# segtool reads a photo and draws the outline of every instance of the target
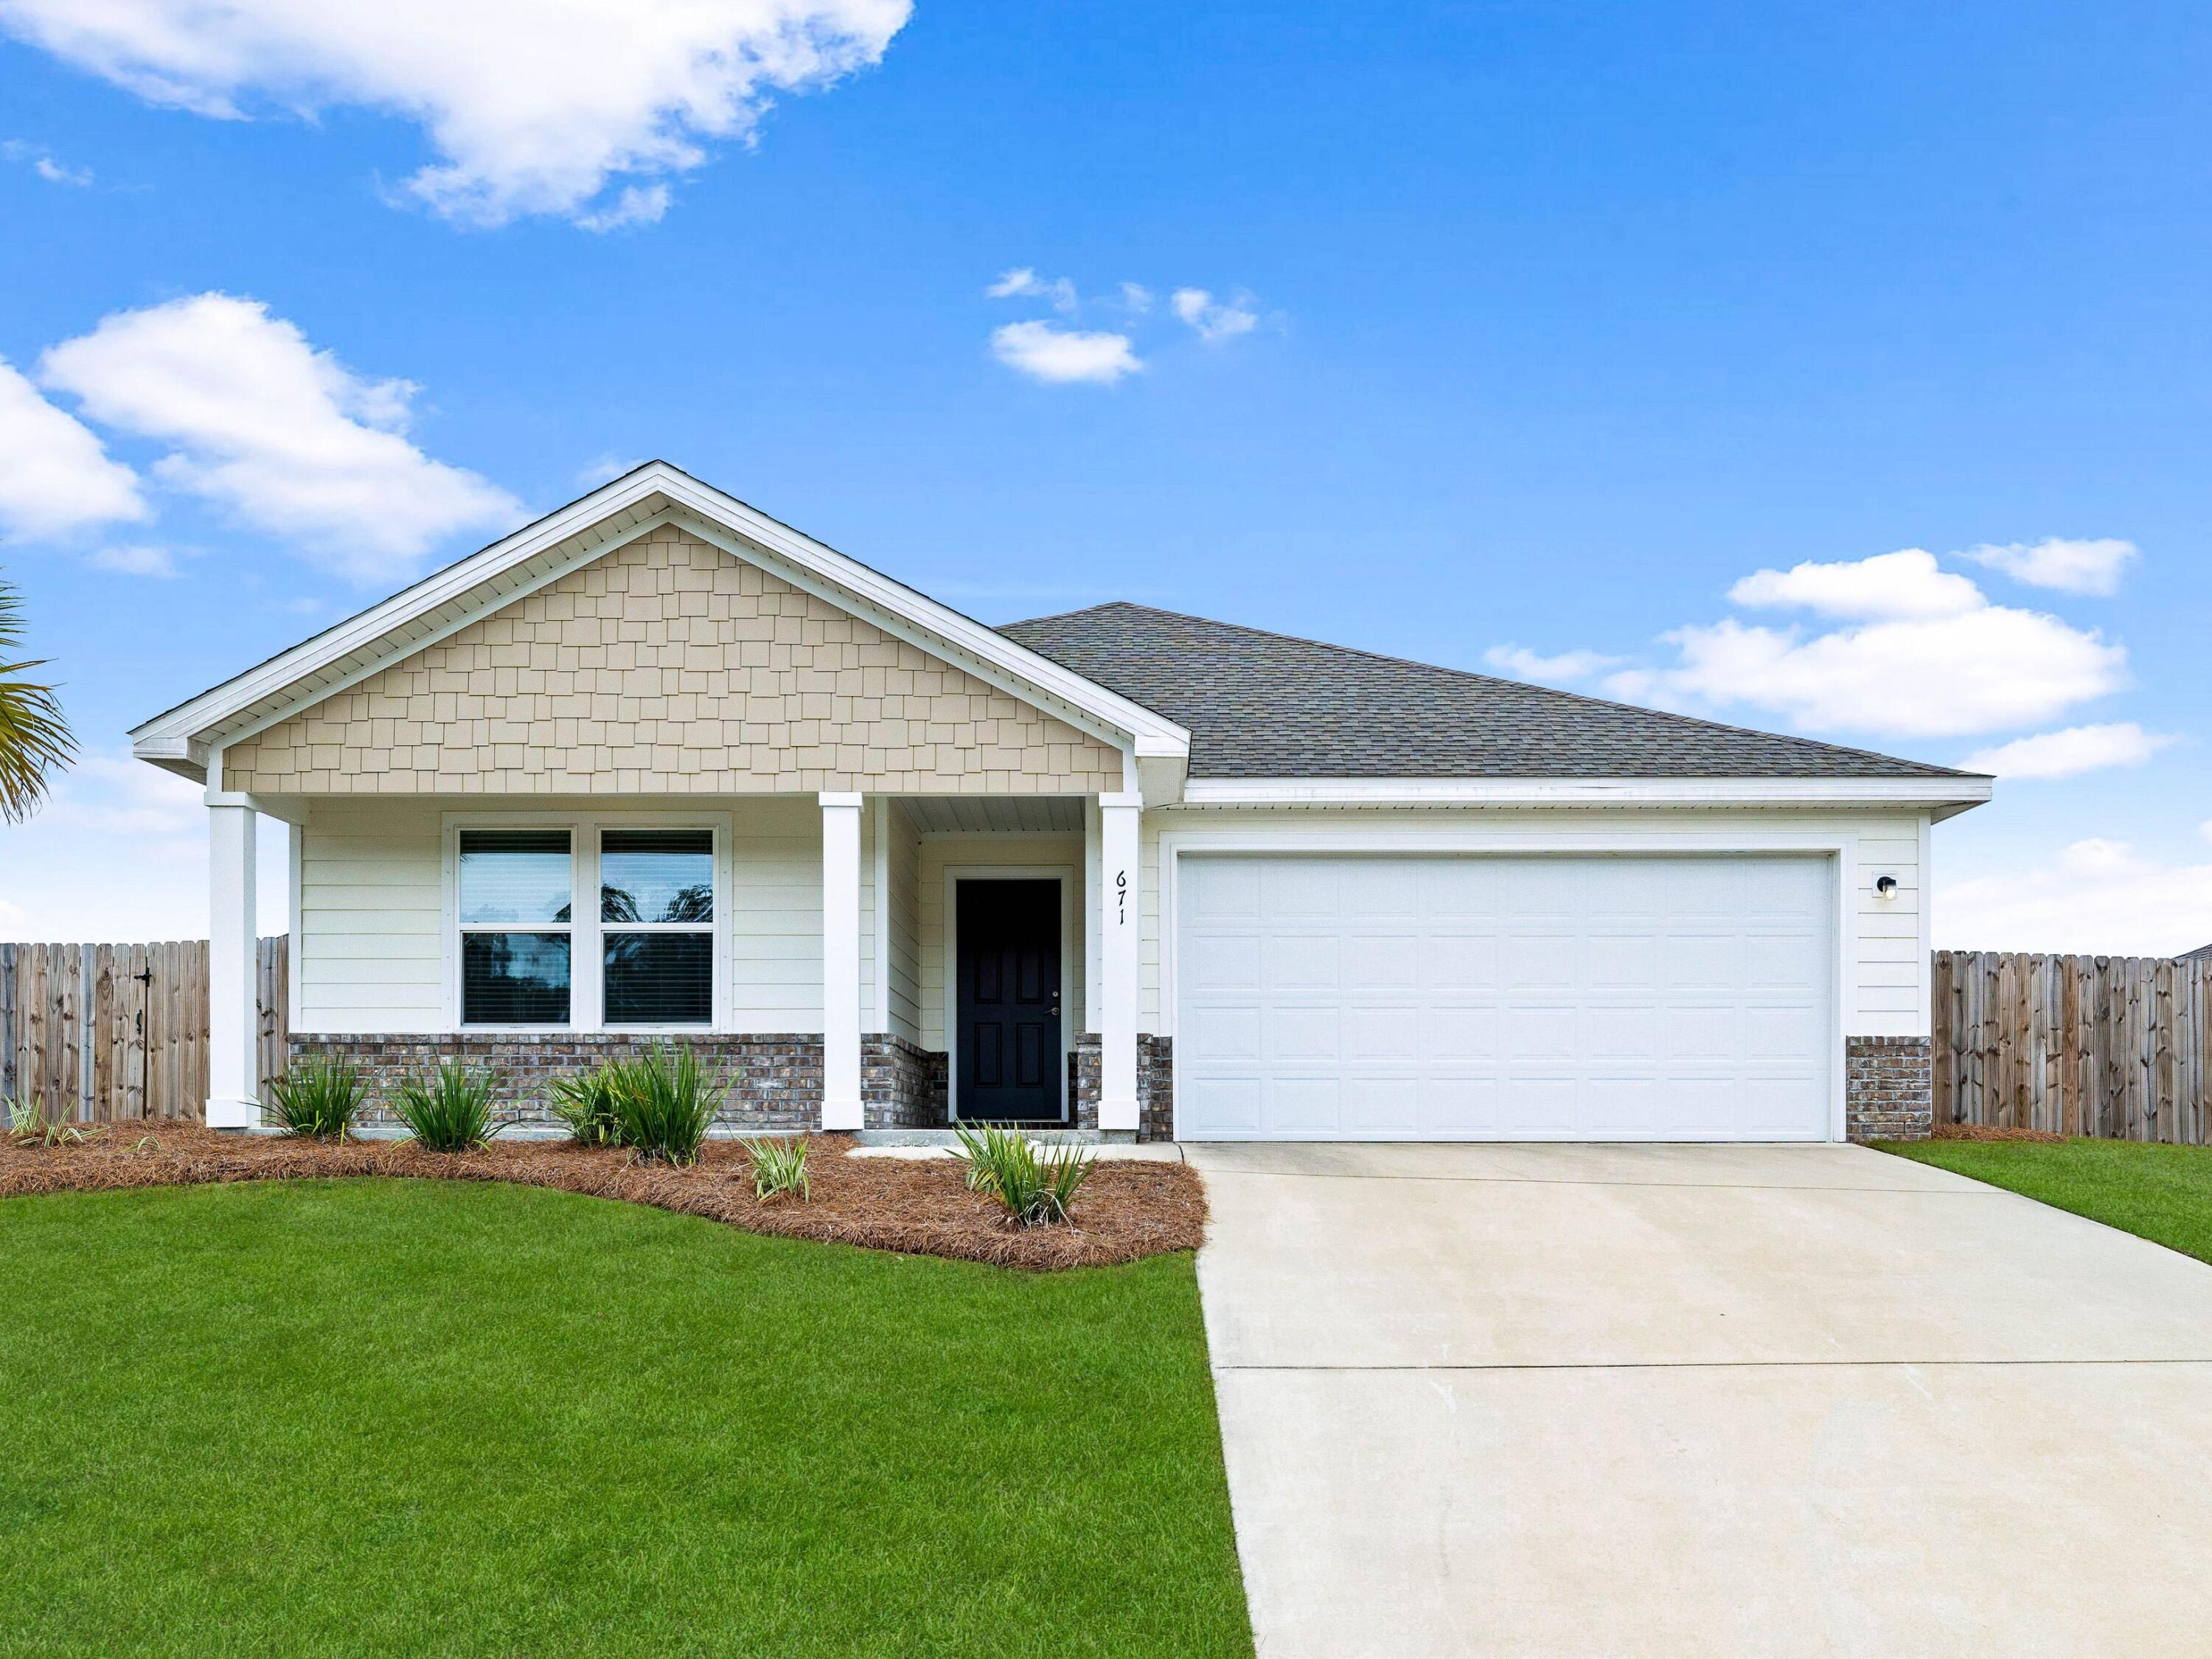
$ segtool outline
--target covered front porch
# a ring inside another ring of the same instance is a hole
[[[1113,1139],[1171,1135],[1165,1046],[1139,1033],[1141,897],[1136,793],[951,795],[866,792],[511,799],[365,799],[357,793],[222,796],[211,790],[210,1126],[256,1125],[253,963],[256,823],[265,812],[287,823],[294,1054],[342,1054],[381,1086],[454,1058],[495,1071],[507,1109],[550,1122],[550,1085],[558,1077],[659,1042],[684,1042],[730,1085],[724,1121],[732,1132],[923,1129],[977,1120],[1098,1131]]]

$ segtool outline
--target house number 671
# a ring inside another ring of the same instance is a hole
[[[1126,909],[1127,893],[1127,876],[1126,871],[1117,872],[1115,879],[1117,909],[1117,926],[1126,926]]]

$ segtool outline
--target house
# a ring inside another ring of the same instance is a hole
[[[293,1042],[387,1075],[455,1054],[496,1066],[514,1098],[541,1103],[548,1078],[601,1055],[680,1036],[732,1078],[731,1115],[744,1127],[845,1129],[993,1120],[1199,1139],[1823,1139],[1926,1130],[1930,1063],[1927,884],[1931,825],[1990,797],[1988,778],[1118,604],[991,629],[662,463],[653,462],[134,730],[138,756],[205,785],[212,859],[211,1125],[253,1124],[256,817],[289,825]]]

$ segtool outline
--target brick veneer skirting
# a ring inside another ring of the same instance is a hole
[[[1907,1036],[1846,1036],[1846,1132],[1851,1140],[1926,1139],[1933,1130],[1931,1039]]]
[[[499,1109],[525,1122],[552,1122],[548,1085],[555,1077],[582,1071],[611,1058],[632,1058],[669,1039],[610,1033],[514,1034],[476,1033],[404,1036],[304,1033],[289,1038],[290,1055],[339,1054],[352,1060],[369,1082],[373,1108],[363,1117],[371,1125],[392,1121],[380,1099],[401,1078],[428,1073],[448,1059],[492,1070],[497,1078]],[[818,1129],[822,1095],[822,1042],[818,1034],[702,1034],[679,1038],[698,1058],[709,1077],[729,1084],[720,1123],[741,1131]],[[895,1036],[876,1035],[863,1039],[863,1095],[868,1127],[939,1127],[945,1121],[945,1054],[923,1050]]]
[[[1136,1137],[1141,1141],[1174,1139],[1171,1038],[1139,1033],[1138,1059],[1139,1127]],[[1070,1089],[1074,1103],[1076,1127],[1096,1127],[1102,1086],[1102,1039],[1097,1033],[1079,1035],[1071,1055]]]
[[[927,1128],[945,1127],[947,1115],[947,1055],[942,1051],[927,1051],[892,1034],[863,1036],[862,1087],[865,1123],[869,1128]]]

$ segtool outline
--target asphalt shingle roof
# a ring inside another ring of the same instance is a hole
[[[1795,737],[1762,732],[1119,602],[1006,625],[1000,633],[1191,731],[1193,777],[1595,777],[1620,778],[1765,777],[1935,778],[1972,775]]]

